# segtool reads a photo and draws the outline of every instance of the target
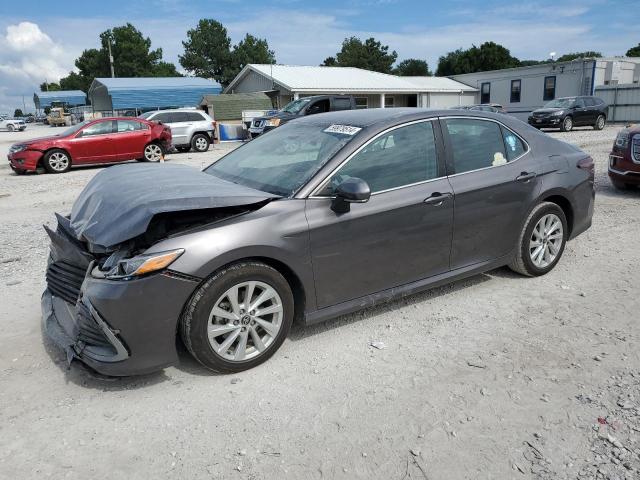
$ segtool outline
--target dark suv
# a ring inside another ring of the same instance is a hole
[[[594,129],[599,130],[603,129],[605,125],[608,113],[608,106],[602,99],[592,96],[579,96],[577,97],[567,97],[556,99],[548,103],[542,108],[533,111],[531,116],[528,119],[528,123],[537,128],[558,128],[562,131],[571,131],[574,126],[593,126]]]
[[[295,118],[308,115],[333,111],[352,110],[357,108],[354,96],[338,95],[320,95],[300,98],[289,103],[281,110],[271,115],[254,118],[249,129],[249,133],[254,137],[273,129]]]
[[[634,126],[628,126],[618,133],[609,157],[608,173],[614,187],[618,189],[626,189],[635,186],[640,186],[640,126],[636,125]]]

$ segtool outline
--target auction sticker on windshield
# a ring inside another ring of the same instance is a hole
[[[340,125],[334,124],[325,129],[324,132],[329,133],[338,133],[348,135],[354,135],[359,132],[363,128],[345,125]]]

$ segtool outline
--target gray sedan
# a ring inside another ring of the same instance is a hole
[[[375,109],[320,114],[295,120],[233,151],[201,172],[183,165],[116,165],[97,174],[77,199],[69,216],[58,215],[58,229],[50,230],[51,252],[42,304],[45,330],[68,354],[107,375],[130,375],[154,371],[179,361],[176,345],[179,337],[199,363],[218,372],[237,372],[263,363],[281,347],[294,321],[310,324],[506,265],[522,275],[535,276],[550,272],[560,259],[566,243],[590,227],[594,202],[594,163],[587,154],[508,116],[490,113],[409,109]]]

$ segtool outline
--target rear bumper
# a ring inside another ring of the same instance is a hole
[[[25,150],[20,152],[9,154],[7,156],[9,162],[12,169],[24,171],[36,171],[38,164],[43,155],[43,152],[32,150]]]

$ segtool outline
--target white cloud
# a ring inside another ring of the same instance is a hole
[[[68,55],[64,48],[53,40],[34,23],[25,21],[7,26],[5,35],[0,37],[0,92],[0,112],[12,113],[13,109],[17,107],[22,108],[22,95],[29,99],[28,104],[33,109],[31,100],[33,92],[38,90],[38,85],[46,79],[50,81],[56,81],[70,71],[73,65],[73,57]]]

